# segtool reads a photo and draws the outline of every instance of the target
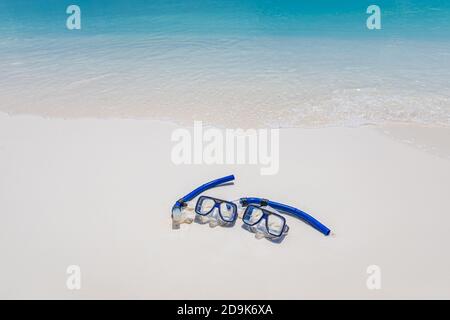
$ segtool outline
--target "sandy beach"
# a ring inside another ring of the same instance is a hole
[[[400,125],[350,128],[280,129],[280,165],[278,175],[262,176],[257,165],[175,165],[170,161],[171,135],[178,125],[150,120],[48,119],[35,116],[12,116],[0,113],[0,253],[2,257],[0,279],[0,298],[79,299],[83,298],[268,299],[350,298],[373,299],[408,298],[450,298],[450,256],[447,249],[450,239],[448,228],[450,221],[450,159],[450,129]],[[170,209],[174,201],[200,184],[228,174],[236,175],[235,185],[212,189],[205,194],[230,199],[246,196],[261,196],[298,207],[314,215],[333,230],[334,236],[325,237],[301,221],[288,216],[289,234],[281,244],[256,239],[238,223],[234,228],[212,228],[199,224],[183,225],[180,231],[171,229]],[[82,290],[68,290],[66,286],[68,265],[81,266]],[[366,284],[368,278],[367,267],[377,265],[381,271],[381,289],[369,290]]]

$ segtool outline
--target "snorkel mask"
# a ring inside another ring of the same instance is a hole
[[[273,208],[271,210],[253,205],[248,205],[243,213],[242,219],[244,223],[243,227],[249,231],[254,233],[256,238],[259,239],[266,238],[270,240],[275,239],[286,236],[289,230],[286,220],[280,213],[274,212]]]
[[[241,206],[243,207],[247,207],[246,211],[244,212],[243,219],[244,223],[246,224],[250,223],[256,219],[264,213],[257,212],[256,214],[253,214],[254,209],[248,213],[248,207],[254,207],[256,205],[264,210],[265,207],[268,207],[272,210],[286,214],[292,216],[301,220],[308,224],[312,227],[326,236],[330,235],[331,230],[316,219],[307,213],[301,210],[291,206],[273,201],[267,199],[254,197],[240,198]],[[278,223],[282,223],[277,217]],[[271,221],[276,221],[273,217]],[[266,227],[269,228],[269,225]]]
[[[204,184],[195,189],[183,197],[176,201],[172,208],[172,227],[177,230],[181,224],[185,223],[189,224],[193,222],[193,218],[189,216],[189,212],[193,211],[193,207],[189,206],[188,202],[207,190],[217,186],[223,185],[232,181],[235,179],[234,175],[230,175],[212,181]]]
[[[238,205],[233,201],[228,201],[220,199],[207,196],[200,196],[196,203],[195,208],[196,218],[198,222],[204,224],[209,223],[210,227],[214,227],[218,225],[225,226],[233,226],[236,221],[238,217]]]
[[[237,200],[231,201],[224,200],[207,196],[200,196],[194,206],[189,202],[203,192],[217,186],[223,185],[234,180],[234,176],[230,175],[207,183],[199,187],[177,201],[172,208],[172,225],[174,229],[178,229],[182,223],[192,223],[194,219],[191,215],[193,210],[195,213],[195,221],[204,224],[208,223],[210,227],[221,226],[233,226],[239,216],[242,219],[244,228],[254,233],[256,238],[278,239],[287,235],[289,228],[284,217],[281,213],[287,214],[302,220],[326,236],[330,235],[330,229],[308,214],[301,210],[287,205],[262,198],[252,197],[241,198]]]

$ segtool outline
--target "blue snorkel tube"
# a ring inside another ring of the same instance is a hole
[[[269,206],[275,209],[285,213],[289,214],[302,220],[307,223],[320,232],[326,236],[330,234],[331,230],[310,215],[306,213],[299,209],[283,204],[279,203],[266,199],[254,197],[248,197],[246,198],[241,198],[240,201],[242,206],[246,206],[249,204],[256,204],[262,206]]]
[[[207,190],[212,188],[232,181],[235,179],[234,175],[230,175],[211,181],[200,186],[183,197],[176,201],[172,208],[172,219],[175,224],[182,223],[182,211],[181,209],[187,205],[187,202],[193,199],[200,194]]]

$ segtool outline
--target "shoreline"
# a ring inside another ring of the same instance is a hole
[[[349,129],[372,129],[378,131],[396,141],[432,154],[442,157],[446,159],[450,159],[450,132],[450,126],[442,124],[432,124],[408,122],[387,121],[383,123],[367,123],[354,126],[346,125],[329,125],[305,127],[301,126],[291,127],[259,126],[250,129],[263,129],[296,130]],[[101,122],[106,121],[126,121],[146,122],[164,126],[169,126],[173,128],[180,128],[191,129],[194,127],[193,123],[189,124],[174,120],[139,117],[65,117],[51,116],[40,114],[18,113],[11,113],[0,111],[0,119],[5,120],[9,118],[42,120],[51,121],[97,121]],[[231,125],[227,128],[222,125],[211,124],[207,122],[203,123],[204,128],[215,128],[220,130],[233,129],[247,129],[238,126],[234,127]]]

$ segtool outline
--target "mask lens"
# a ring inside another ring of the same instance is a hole
[[[213,199],[207,198],[201,198],[198,202],[196,206],[196,213],[200,214],[201,215],[206,215],[210,213],[213,209],[215,205],[215,201]]]
[[[282,233],[284,228],[285,222],[285,220],[281,217],[277,215],[273,214],[269,214],[267,218],[267,227],[269,234],[276,236],[280,236]]]
[[[222,202],[220,205],[220,212],[222,217],[224,221],[230,222],[234,221],[237,213],[236,211],[236,207],[232,204],[227,202]]]
[[[262,218],[264,214],[262,210],[260,208],[252,206],[248,206],[244,214],[243,220],[244,222],[245,223],[249,225],[254,225],[259,222]]]

